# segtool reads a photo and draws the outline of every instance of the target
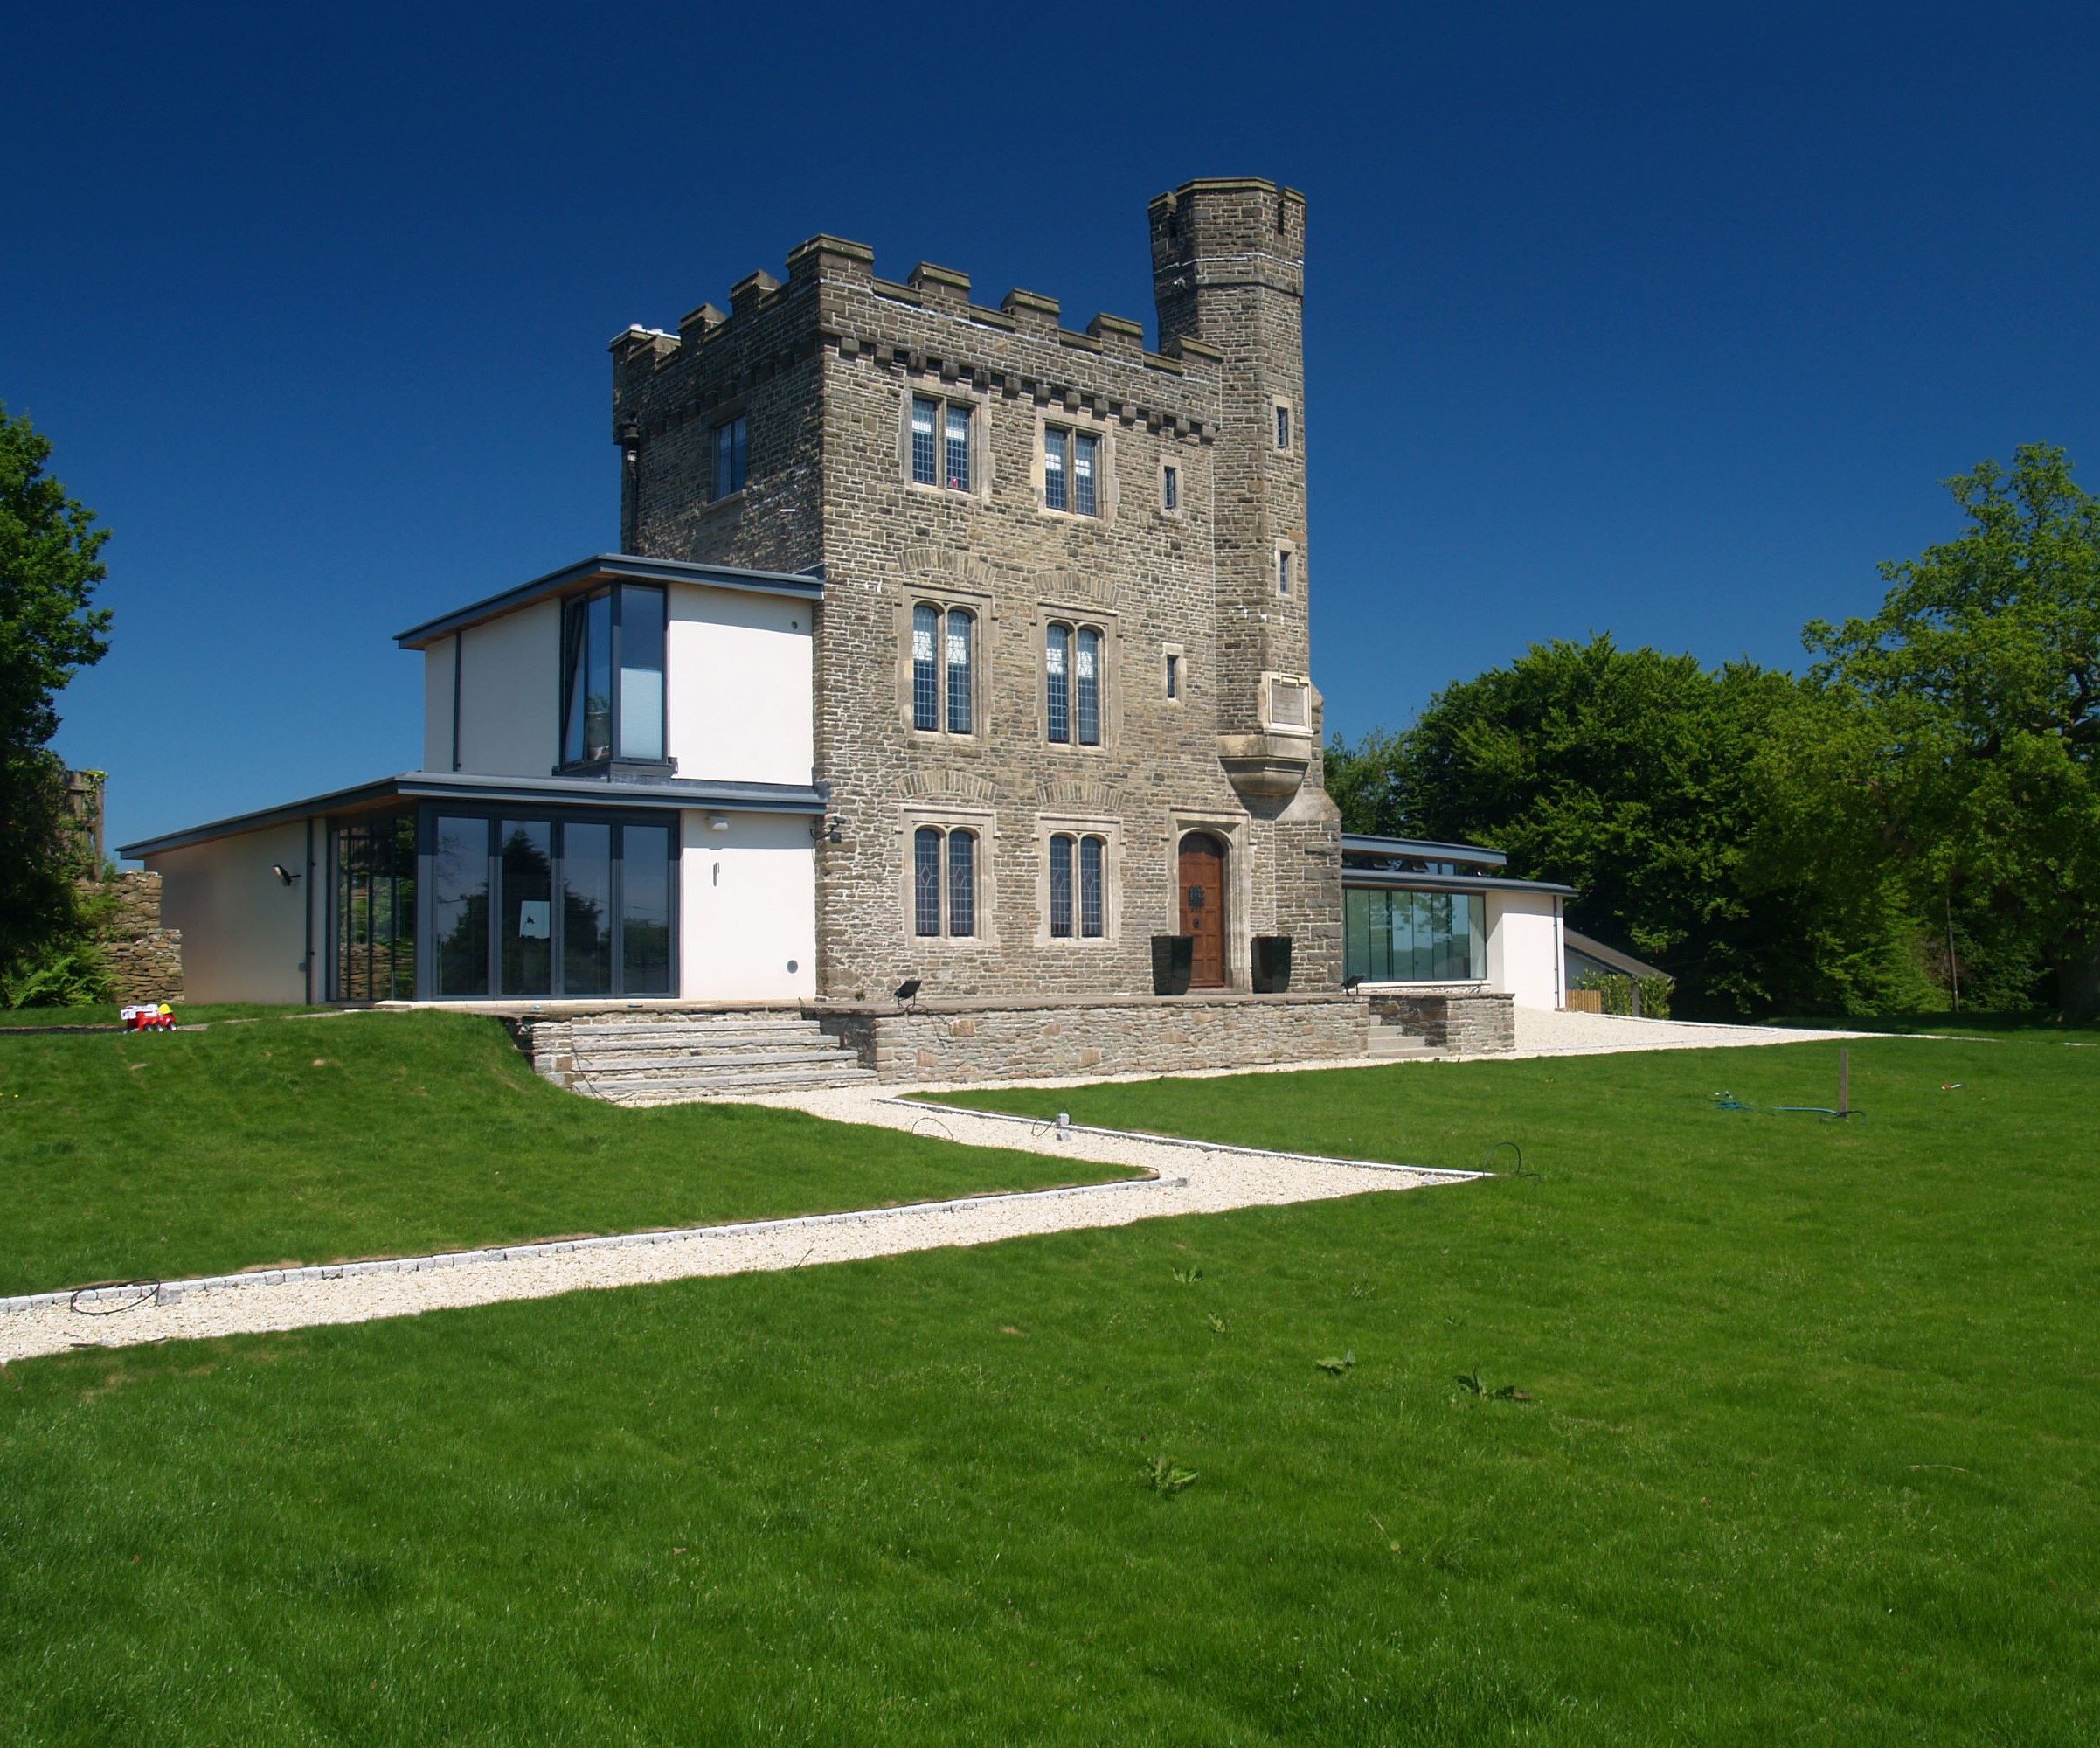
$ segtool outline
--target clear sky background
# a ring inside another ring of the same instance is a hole
[[[0,0],[9,166],[0,191],[0,399],[56,440],[55,472],[107,523],[114,652],[64,696],[63,755],[109,771],[113,843],[412,768],[419,758],[419,662],[391,644],[397,629],[618,541],[606,341],[630,322],[663,327],[820,230],[869,242],[889,276],[925,260],[967,271],[982,302],[1018,285],[1060,297],[1071,326],[1102,309],[1152,322],[1144,208],[1151,195],[1191,176],[1262,174],[1309,197],[1307,357],[1314,668],[1334,730],[1403,725],[1433,691],[1550,638],[1610,629],[1622,642],[1798,666],[1802,621],[1872,608],[1877,564],[1957,531],[1939,479],[2029,440],[2062,443],[2100,488],[2099,8],[1940,6],[814,8],[57,6]]]

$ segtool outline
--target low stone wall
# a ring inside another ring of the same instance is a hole
[[[817,1008],[816,1016],[826,1031],[849,1044],[884,1082],[932,1082],[1161,1072],[1363,1058],[1371,1016],[1362,999],[1346,995],[1237,995],[1099,998],[1084,1001],[998,1000],[940,1002],[906,1015],[863,1008]]]
[[[96,927],[97,937],[115,987],[115,999],[122,1003],[179,1002],[184,993],[180,932],[162,926],[161,874],[145,870],[122,872],[114,882],[82,882],[82,895],[92,904],[104,907]]]
[[[1408,1035],[1421,1037],[1431,1047],[1473,1053],[1512,1051],[1516,1046],[1513,995],[1470,987],[1446,988],[1369,992],[1369,1009],[1382,1023],[1397,1026]]]

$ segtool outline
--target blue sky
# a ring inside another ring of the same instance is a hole
[[[1533,640],[1609,629],[1624,642],[1793,665],[1803,621],[1872,607],[1879,559],[1912,553],[1957,527],[1938,479],[2028,440],[2062,443],[2100,484],[2100,237],[2091,199],[2100,151],[2100,13],[2090,8],[1472,8],[830,9],[6,7],[10,173],[0,191],[0,398],[56,440],[55,472],[109,524],[114,653],[65,694],[61,753],[110,772],[113,842],[357,781],[418,762],[419,666],[390,642],[400,627],[617,542],[606,340],[630,322],[665,326],[820,229],[867,241],[898,277],[922,258],[969,272],[986,302],[1016,284],[1058,296],[1075,326],[1098,309],[1152,321],[1143,216],[1149,196],[1192,175],[1261,174],[1304,189],[1310,203],[1307,336],[1314,666],[1335,729],[1403,725],[1437,687],[1510,658]]]

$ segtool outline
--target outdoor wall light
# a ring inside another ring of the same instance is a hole
[[[717,833],[726,833],[730,829],[731,822],[728,814],[718,812],[714,812],[708,815],[708,824],[710,830]]]
[[[290,871],[281,864],[274,864],[272,871],[283,885],[288,888],[295,881],[300,878],[300,875]]]

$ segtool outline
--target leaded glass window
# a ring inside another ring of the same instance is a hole
[[[747,461],[747,420],[740,414],[715,428],[715,498],[719,499],[743,489],[746,482]]]
[[[914,607],[911,636],[913,727],[919,730],[934,731],[939,727],[939,695],[937,649],[941,614],[937,607],[921,603]]]
[[[948,934],[964,938],[974,934],[975,834],[967,830],[953,830],[947,835],[948,884]]]
[[[971,481],[970,447],[971,407],[951,402],[946,409],[946,485],[951,489],[968,491]]]
[[[1091,517],[1098,515],[1098,478],[1100,440],[1099,435],[1089,433],[1076,433],[1074,438],[1072,508],[1078,515]]]
[[[932,398],[915,395],[911,406],[911,479],[917,483],[932,486],[939,484],[935,432],[941,411],[941,402]]]
[[[947,726],[951,733],[967,734],[973,732],[973,650],[974,615],[965,610],[951,609],[947,612],[946,636]]]
[[[1101,740],[1100,683],[1101,634],[1092,628],[1083,628],[1077,634],[1076,678],[1078,740],[1082,746],[1099,746]]]
[[[1044,437],[1044,503],[1048,510],[1062,511],[1068,508],[1067,460],[1070,434],[1062,427],[1046,427]]]
[[[1101,938],[1105,932],[1104,873],[1105,842],[1099,836],[1087,836],[1079,841],[1079,914],[1081,935],[1089,938]]]
[[[938,936],[941,932],[941,886],[943,834],[933,827],[921,827],[914,833],[914,928],[919,936]]]
[[[1071,738],[1069,679],[1071,630],[1066,625],[1053,623],[1047,628],[1045,655],[1048,739],[1054,743],[1069,743]]]
[[[1070,835],[1052,835],[1049,843],[1049,882],[1050,934],[1055,938],[1070,938],[1073,933],[1073,863],[1074,840]]]

